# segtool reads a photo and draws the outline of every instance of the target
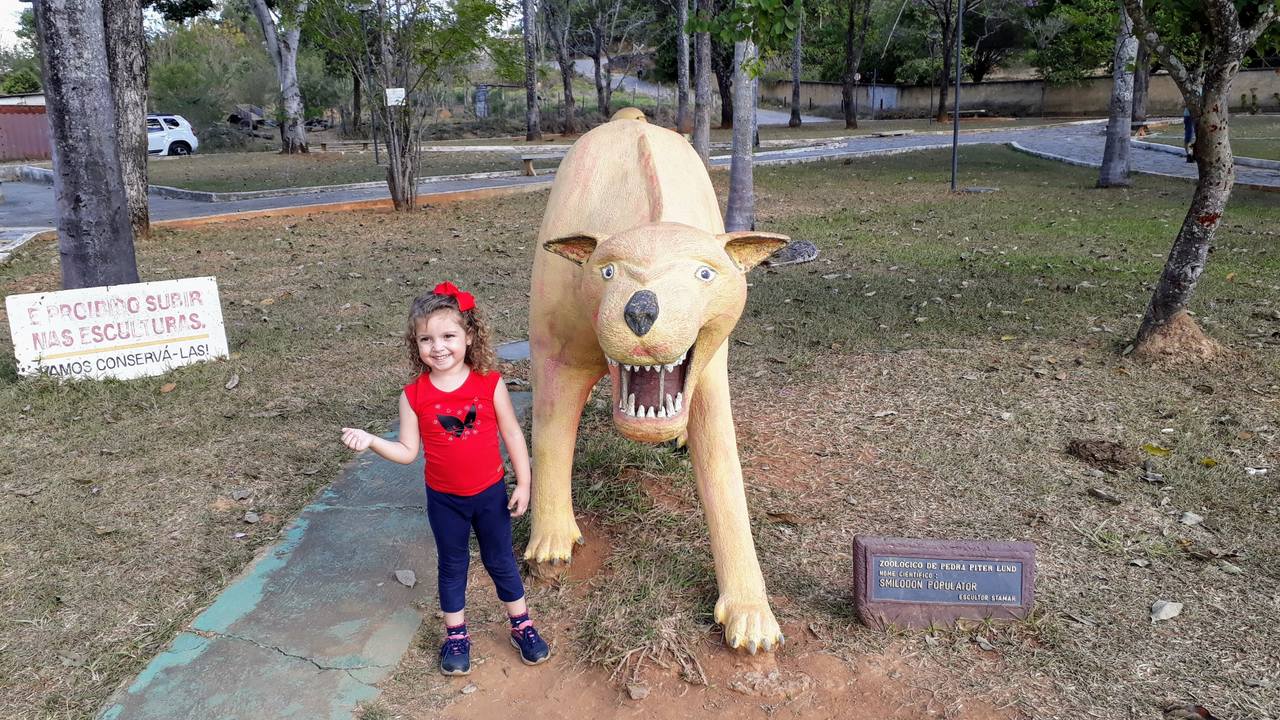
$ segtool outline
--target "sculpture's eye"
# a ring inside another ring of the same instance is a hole
[[[715,270],[707,266],[700,266],[696,272],[696,276],[701,280],[705,282],[709,282],[715,278],[717,274]]]
[[[613,278],[615,274],[615,269],[614,265],[610,263],[611,264],[607,264],[601,268],[601,272],[602,276],[605,280],[609,280]]]

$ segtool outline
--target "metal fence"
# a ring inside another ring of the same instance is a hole
[[[43,106],[0,105],[0,161],[25,160],[47,160],[51,158],[51,144],[48,120]]]

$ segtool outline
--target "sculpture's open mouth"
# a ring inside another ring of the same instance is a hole
[[[694,350],[693,345],[683,353],[667,363],[647,365],[631,365],[606,357],[611,369],[617,372],[614,377],[615,399],[614,413],[629,420],[660,419],[671,419],[684,415],[686,400],[686,381]]]

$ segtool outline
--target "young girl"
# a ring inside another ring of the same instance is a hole
[[[446,282],[412,302],[405,339],[418,379],[405,386],[399,401],[400,427],[398,441],[390,441],[354,428],[342,428],[342,442],[356,452],[369,448],[388,460],[407,465],[417,459],[420,441],[426,458],[425,475],[428,517],[437,548],[439,597],[447,634],[440,652],[440,670],[447,675],[464,675],[470,673],[470,644],[464,617],[470,534],[474,527],[483,562],[510,617],[511,641],[527,665],[539,664],[549,658],[549,649],[531,623],[512,546],[511,519],[526,512],[530,493],[530,466],[526,444],[506,387],[494,367],[496,360],[490,344],[489,328],[475,306],[473,296]],[[508,501],[498,441],[500,435],[507,449],[516,477],[516,488]]]

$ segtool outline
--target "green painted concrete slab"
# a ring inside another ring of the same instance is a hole
[[[266,550],[185,629],[126,687],[116,692],[99,714],[99,720],[350,720],[358,703],[377,697],[376,684],[392,673],[422,624],[414,603],[434,604],[436,573],[435,551],[425,513],[422,461],[403,467],[366,452],[347,466],[339,479],[300,514],[274,545]],[[531,393],[517,392],[511,395],[519,417],[527,417],[531,404]],[[396,570],[414,570],[418,581],[414,588],[405,587],[393,577]]]

